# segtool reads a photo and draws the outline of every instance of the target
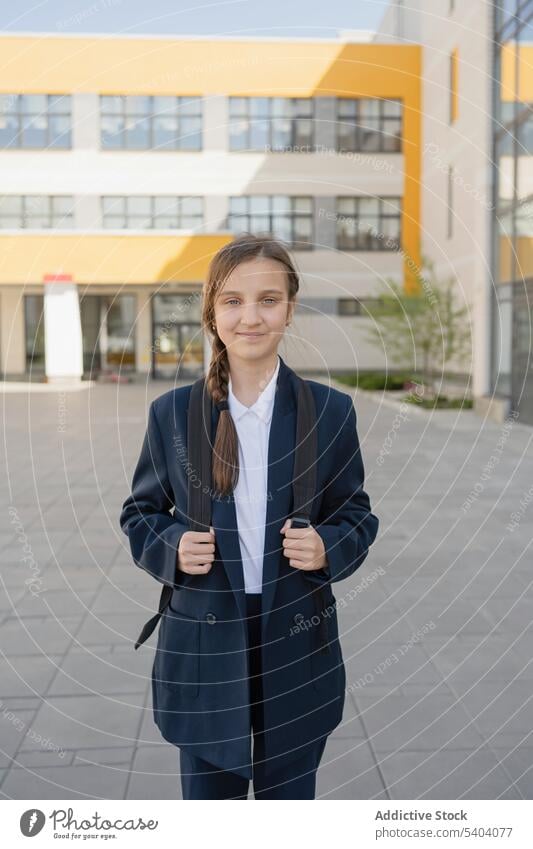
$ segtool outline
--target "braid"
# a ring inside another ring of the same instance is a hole
[[[229,409],[220,410],[218,424],[212,454],[212,477],[215,490],[222,495],[229,495],[234,489],[237,483],[239,475],[238,442],[237,430]],[[215,334],[212,347],[212,356],[206,379],[207,388],[215,405],[223,401],[227,401],[229,384],[229,366],[226,347],[219,336]]]
[[[214,403],[216,404],[223,400],[227,400],[229,381],[229,366],[226,348],[220,337],[216,334],[213,341],[212,350],[212,356],[207,375],[207,386]]]

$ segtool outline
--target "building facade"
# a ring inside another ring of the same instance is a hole
[[[305,372],[385,367],[386,355],[366,339],[367,309],[376,299],[379,279],[391,278],[413,286],[408,258],[420,261],[421,141],[421,53],[418,45],[359,43],[341,40],[227,39],[6,34],[0,37],[3,58],[0,82],[0,366],[6,378],[59,379],[113,372],[145,376],[190,379],[201,373],[208,353],[200,325],[201,290],[212,255],[239,232],[271,233],[288,243],[301,273],[300,305],[283,348],[292,365]]]
[[[494,174],[493,261],[494,288],[492,326],[491,386],[496,396],[508,400],[513,410],[518,411],[521,421],[533,425],[533,367],[532,352],[533,328],[533,2],[507,2],[494,9],[495,50],[493,147],[494,153]]]
[[[476,410],[501,420],[512,411],[525,424],[533,425],[533,371],[532,360],[533,318],[533,228],[530,222],[531,200],[529,181],[533,152],[533,45],[533,1],[516,0],[494,3],[484,0],[459,3],[452,0],[434,0],[430,8],[415,0],[406,5],[400,0],[392,0],[375,36],[379,43],[418,43],[422,50],[422,140],[421,251],[431,257],[442,275],[454,272],[461,298],[471,306],[473,340],[471,361],[464,370],[471,375]]]

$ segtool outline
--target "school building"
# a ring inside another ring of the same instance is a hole
[[[6,376],[93,376],[111,370],[163,377],[193,378],[202,371],[208,351],[200,329],[200,293],[211,256],[242,230],[271,233],[289,244],[301,274],[300,305],[283,348],[292,365],[302,371],[380,367],[386,359],[362,337],[367,299],[375,298],[377,277],[404,280],[407,252],[418,260],[420,232],[420,48],[329,40],[257,39],[2,35],[1,45],[0,176],[0,334],[1,368]]]
[[[392,0],[372,41],[343,35],[336,39],[234,38],[5,34],[0,37],[0,368],[7,379],[62,380],[119,372],[137,377],[195,379],[203,370],[210,352],[200,326],[200,293],[211,256],[240,231],[271,233],[288,243],[301,274],[300,305],[280,351],[301,373],[394,368],[386,352],[369,342],[367,309],[376,305],[380,281],[397,280],[410,292],[416,284],[412,270],[427,254],[443,276],[456,275],[460,299],[469,304],[473,344],[471,359],[451,366],[459,386],[469,383],[478,412],[501,419],[512,406],[523,421],[533,424],[533,370],[527,368],[532,296],[532,237],[527,214],[532,81],[528,73],[527,16],[519,19],[485,0],[464,4],[436,0],[430,13],[416,0],[408,5]]]

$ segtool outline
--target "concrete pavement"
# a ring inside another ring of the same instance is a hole
[[[531,576],[533,524],[533,429],[512,418],[500,426],[469,411],[421,412],[381,403],[359,392],[355,402],[369,494],[381,523],[378,538],[363,566],[348,580],[335,585],[346,670],[348,690],[344,720],[329,739],[318,775],[317,799],[531,799],[533,795]],[[153,723],[149,688],[152,651],[133,651],[133,639],[156,605],[160,586],[134,566],[118,520],[141,444],[149,400],[170,388],[165,382],[146,385],[95,385],[84,392],[15,393],[3,395],[4,440],[1,544],[0,647],[0,792],[4,798],[30,799],[125,798],[178,798],[178,750],[163,740]]]

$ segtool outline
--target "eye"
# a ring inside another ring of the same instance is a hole
[[[230,299],[229,299],[224,303],[230,304],[238,302],[238,299],[234,298]],[[265,298],[262,300],[267,301],[269,301],[273,303],[277,303],[277,300],[274,298]]]

